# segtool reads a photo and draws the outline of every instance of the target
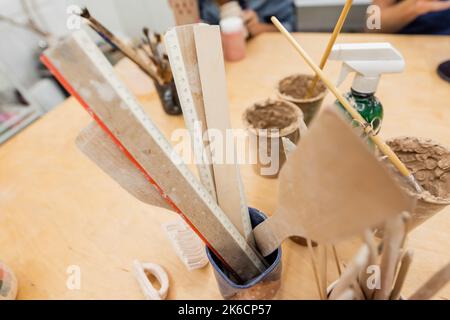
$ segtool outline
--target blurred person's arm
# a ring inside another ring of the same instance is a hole
[[[243,13],[243,19],[250,34],[253,37],[265,32],[273,32],[277,31],[276,27],[274,25],[261,22],[256,12],[252,10],[245,10]]]
[[[373,30],[388,33],[393,33],[398,31],[413,21],[419,16],[427,13],[441,11],[450,9],[450,0],[445,1],[435,0],[404,0],[399,2],[395,0],[373,0],[373,4],[379,6],[381,10],[381,30]]]

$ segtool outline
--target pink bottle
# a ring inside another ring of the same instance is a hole
[[[223,46],[224,56],[226,60],[232,62],[241,60],[245,58],[246,52],[246,45],[243,20],[239,17],[228,17],[221,20],[220,24],[222,35],[222,40]]]

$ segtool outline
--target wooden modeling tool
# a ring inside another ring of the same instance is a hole
[[[149,187],[149,183],[142,172],[129,160],[117,146],[99,126],[96,122],[93,122],[80,133],[76,140],[77,147],[92,161],[123,188],[136,198],[141,201],[147,204],[163,208],[174,212],[173,208],[167,202],[155,188]],[[189,270],[201,268],[205,266],[208,262],[203,242],[182,219],[177,218],[176,220],[162,225],[177,255]]]
[[[200,22],[200,17],[198,0],[168,0],[173,13],[175,21],[177,26],[197,23]]]
[[[410,211],[415,203],[401,188],[384,165],[380,163],[367,146],[340,114],[327,108],[312,125],[307,135],[301,140],[297,149],[291,154],[280,175],[280,184],[277,210],[275,214],[254,229],[254,234],[260,251],[265,256],[274,251],[284,239],[290,236],[300,236],[322,244],[334,243],[347,237],[361,234],[364,230],[377,226],[390,217],[404,211]]]
[[[430,299],[441,289],[450,281],[450,263],[449,263],[441,269],[435,274],[424,284],[408,299],[410,300],[423,300]]]
[[[325,281],[319,279],[317,258],[314,251],[312,242],[310,239],[306,239],[306,241],[311,260],[314,275],[319,296],[322,300],[326,299],[327,278],[327,274],[326,265],[324,267],[322,264],[322,279],[325,279]],[[293,143],[287,138],[282,137],[282,141],[285,153],[287,159],[292,152],[297,149],[297,145]],[[338,256],[336,247],[333,245],[332,247],[333,255],[337,268],[340,277],[341,273],[340,261]],[[304,136],[307,133],[308,129],[305,124],[302,130]],[[326,264],[326,253],[324,261]]]
[[[222,148],[222,153],[225,157],[221,163],[213,162],[214,177],[218,203],[233,223],[249,242],[253,243],[252,229],[247,205],[244,193],[243,185],[238,164],[234,138],[230,138],[229,133],[232,133],[224,63],[224,59],[221,40],[220,26],[196,25],[194,29],[195,44],[197,56],[198,66],[202,89],[206,121],[207,128],[221,133],[224,142]]]
[[[228,138],[228,133],[231,129],[223,58],[219,28],[214,26],[200,25],[191,25],[173,28],[165,36],[167,50],[174,73],[174,77],[187,126],[191,133],[194,151],[202,183],[217,200],[219,205],[242,235],[253,245],[252,229],[243,190],[239,169],[236,163],[236,153],[234,147],[234,141],[223,141],[223,149],[215,151],[226,158],[230,152],[234,159],[218,159],[218,161],[212,161],[208,146],[209,140],[205,141],[204,137],[207,129],[220,133],[223,138]],[[228,148],[231,143],[233,149]]]
[[[394,287],[390,295],[390,300],[398,300],[400,297],[401,291],[411,264],[412,262],[413,256],[413,252],[409,249],[403,256],[400,263],[400,267],[397,276],[394,286]]]
[[[76,145],[84,154],[122,187],[137,199],[147,204],[167,209],[173,211],[173,209],[155,188],[149,187],[149,183],[142,172],[135,166],[110,138],[104,130],[94,121],[80,133],[76,140]]]
[[[315,72],[344,107],[354,120],[358,122],[365,132],[382,153],[387,156],[392,163],[411,184],[418,192],[422,192],[422,189],[414,177],[408,169],[401,161],[398,157],[392,150],[379,136],[374,133],[372,126],[368,123],[364,119],[355,108],[353,108],[336,87],[326,76],[323,72],[313,61],[306,52],[293,37],[283,26],[275,16],[270,19],[277,28],[286,38],[305,61]]]
[[[87,8],[84,8],[81,13],[80,16],[84,18],[88,22],[89,26],[101,36],[106,41],[122,52],[125,56],[135,63],[139,68],[154,80],[161,84],[163,82],[160,78],[156,73],[152,65],[143,60],[137,51],[130,47],[124,43],[110,31],[105,27],[91,15]]]
[[[331,292],[329,296],[329,300],[333,300],[341,295],[347,290],[349,286],[355,286],[355,281],[358,277],[361,270],[367,263],[369,256],[369,250],[367,246],[363,245],[352,262],[350,264],[344,271],[342,275],[337,283]]]
[[[339,18],[336,24],[320,62],[319,67],[322,71],[323,70],[328,60],[328,58],[335,43],[337,38],[341,31],[351,7],[354,0],[347,0],[342,10]],[[319,79],[317,74],[314,78],[312,83],[307,92],[306,98],[310,98],[312,95],[317,84]]]
[[[109,63],[86,33],[78,30],[58,45],[46,51],[42,57],[42,61],[65,87],[81,104],[127,157],[143,174],[149,182],[149,188],[155,188],[177,213],[181,215],[185,220],[210,248],[239,279],[247,280],[264,271],[264,266],[255,252],[248,244],[214,200],[182,161],[180,157],[142,109],[136,99],[118,79]]]
[[[405,232],[405,224],[402,215],[398,215],[391,218],[386,224],[383,240],[383,250],[380,269],[381,273],[380,290],[375,290],[374,297],[377,300],[385,300],[389,299],[394,281],[396,271],[397,263],[399,260],[402,242]]]

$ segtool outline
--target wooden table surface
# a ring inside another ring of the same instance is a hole
[[[131,271],[132,259],[158,263],[166,269],[171,280],[169,299],[214,299],[220,297],[210,266],[190,273],[177,258],[161,227],[162,223],[175,219],[174,213],[143,204],[131,197],[77,150],[74,143],[75,137],[90,121],[89,116],[72,97],[0,148],[0,258],[14,269],[20,282],[18,299],[141,299],[142,295]],[[450,58],[450,37],[347,34],[340,36],[339,42],[389,41],[403,53],[407,68],[403,74],[386,75],[382,78],[377,95],[385,106],[385,120],[381,134],[385,138],[406,135],[429,137],[450,147],[450,85],[439,78],[435,70],[439,63]],[[241,116],[244,109],[255,101],[275,95],[275,83],[283,77],[295,72],[311,73],[280,34],[265,34],[252,41],[248,47],[248,57],[242,62],[227,65],[228,86],[233,128],[242,127]],[[414,261],[403,292],[407,297],[432,274],[450,260],[450,207],[412,232],[409,244],[415,251]],[[317,299],[317,294],[307,250],[287,240],[283,246],[283,271],[282,286],[278,295],[279,299]],[[126,59],[118,67],[119,74],[138,96],[145,110],[168,137],[174,129],[185,126],[182,117],[167,116],[163,112],[155,92],[145,93],[151,85]],[[257,177],[249,167],[243,166],[242,171],[249,204],[271,215],[276,205],[277,181]],[[296,34],[297,39],[318,62],[328,39],[327,34]],[[81,272],[81,290],[70,290],[66,287],[68,266],[79,265]],[[357,239],[337,245],[339,253],[344,261],[351,258],[358,246]],[[336,80],[339,70],[339,63],[330,61],[325,72]],[[435,298],[450,299],[450,286],[446,286]],[[330,261],[329,282],[336,278],[336,270]],[[334,101],[329,95],[326,102]],[[349,80],[342,88],[348,88]]]

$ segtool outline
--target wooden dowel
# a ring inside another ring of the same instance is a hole
[[[417,191],[422,191],[408,169],[388,145],[381,140],[381,138],[373,134],[373,129],[359,113],[355,108],[353,108],[336,87],[327,77],[323,72],[312,60],[307,53],[284,27],[277,18],[273,16],[271,19],[272,22],[277,28],[287,39],[295,49],[303,58],[308,65],[312,68],[319,77],[352,117],[355,120],[361,124],[364,130],[372,141],[375,143],[382,153],[386,155],[396,168],[400,171],[403,176],[407,177],[410,182],[414,185]]]
[[[332,246],[333,255],[335,262],[339,277],[342,275],[342,271],[340,263],[340,260],[338,254],[337,249],[335,245]]]
[[[344,6],[330,38],[326,48],[319,65],[320,69],[323,70],[328,60],[328,58],[335,43],[337,38],[341,31],[344,24],[353,2],[353,0],[347,0]],[[319,79],[318,75],[316,75],[313,80],[312,84],[308,89],[306,98],[311,97]]]
[[[409,250],[404,254],[402,258],[398,274],[396,279],[395,284],[390,296],[390,300],[398,300],[400,296],[402,288],[404,283],[410,266],[413,258],[413,252]]]
[[[327,276],[328,272],[327,267],[328,261],[327,260],[328,249],[327,245],[320,245],[319,244],[318,249],[320,256],[320,276],[321,284],[322,296],[325,297],[327,296],[327,289],[328,283]]]
[[[307,245],[311,260],[312,266],[316,284],[320,299],[324,301],[326,297],[323,296],[323,292],[322,290],[320,281],[318,273],[317,260],[314,252],[312,243],[311,239],[308,239],[307,237]]]

